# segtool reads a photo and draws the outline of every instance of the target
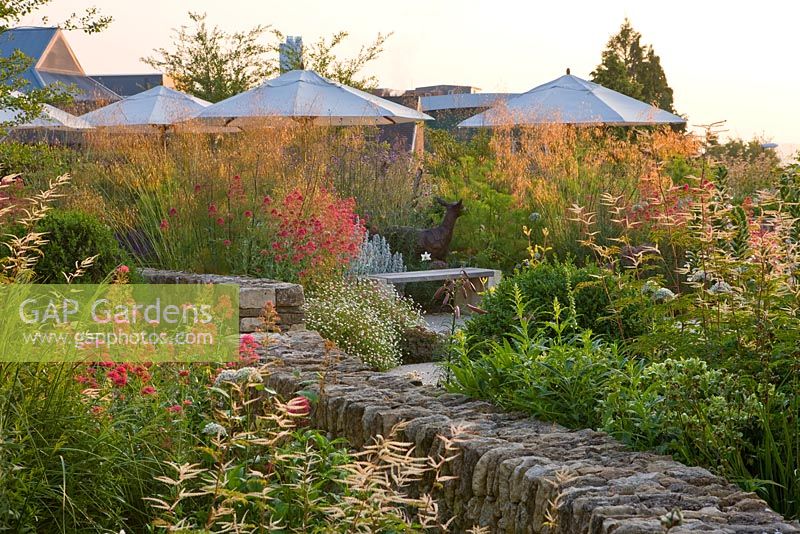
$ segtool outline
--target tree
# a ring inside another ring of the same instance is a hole
[[[40,115],[43,103],[67,103],[71,98],[67,87],[46,87],[42,89],[27,89],[28,82],[22,75],[31,66],[33,59],[16,50],[9,57],[0,57],[0,109],[16,109],[22,112],[10,123],[0,123],[0,126],[8,127],[34,119]],[[30,15],[53,0],[3,0],[0,4],[0,35],[6,33],[24,17]],[[58,25],[63,29],[78,29],[90,34],[104,30],[111,22],[111,17],[101,15],[96,8],[91,8],[81,13],[74,13],[65,21]],[[49,23],[47,18],[43,17],[43,24]]]
[[[626,18],[617,34],[610,38],[603,53],[601,62],[591,74],[593,82],[640,100],[650,103],[660,108],[673,112],[673,92],[667,82],[666,76],[660,63],[660,57],[656,55],[651,45],[641,45],[641,34],[633,29],[629,20]]]
[[[383,51],[385,42],[392,34],[379,34],[371,44],[362,46],[356,56],[348,59],[340,59],[335,54],[334,49],[349,37],[349,32],[342,31],[335,34],[329,39],[322,37],[318,41],[303,49],[302,53],[289,57],[290,68],[297,69],[309,69],[326,78],[337,81],[343,84],[362,89],[369,89],[377,86],[377,79],[373,76],[365,77],[358,77],[358,75],[368,63],[378,58]],[[276,29],[273,33],[278,43],[285,41],[285,36]],[[275,51],[279,51],[279,43],[271,48]]]
[[[189,17],[195,27],[182,26],[175,31],[174,51],[162,48],[155,50],[157,55],[141,59],[148,65],[163,70],[174,79],[176,88],[211,102],[216,102],[249,89],[265,78],[276,72],[276,65],[266,56],[273,49],[259,41],[269,28],[259,25],[247,31],[228,34],[216,26],[210,28],[206,21],[206,15],[190,12]]]
[[[284,34],[267,26],[257,26],[245,32],[227,33],[216,26],[208,27],[205,14],[190,13],[189,17],[194,26],[183,26],[176,30],[172,50],[161,48],[154,51],[155,55],[141,59],[149,65],[162,70],[174,79],[178,89],[212,102],[216,102],[247,90],[279,72],[278,52],[284,39]],[[329,39],[322,38],[293,57],[289,57],[290,68],[309,68],[328,78],[357,87],[366,88],[376,83],[375,77],[358,78],[358,74],[368,62],[375,60],[383,50],[383,44],[388,37],[380,34],[372,44],[363,46],[355,57],[347,59],[337,59],[333,49],[342,43],[348,36],[347,32],[338,32]],[[272,42],[264,43],[264,37],[268,31],[273,38]]]

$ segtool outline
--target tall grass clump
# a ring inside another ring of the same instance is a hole
[[[306,276],[327,277],[333,269],[345,268],[360,247],[365,224],[376,230],[404,219],[424,190],[413,157],[377,141],[372,130],[283,126],[224,136],[182,133],[171,134],[165,142],[153,136],[98,133],[90,137],[87,160],[76,174],[77,193],[69,204],[103,217],[144,264],[206,272],[234,273],[295,280]]]
[[[577,128],[569,125],[545,124],[539,126],[494,129],[491,135],[481,134],[465,145],[439,132],[431,138],[430,170],[439,180],[440,191],[447,196],[463,197],[468,208],[454,239],[453,250],[487,266],[499,266],[508,271],[525,259],[525,239],[510,230],[525,225],[538,229],[547,229],[547,243],[559,257],[587,258],[587,252],[577,243],[583,232],[580,225],[570,219],[570,209],[574,204],[589,208],[595,214],[599,241],[607,243],[620,235],[612,214],[601,202],[603,194],[618,196],[633,204],[646,197],[657,176],[668,176],[678,184],[693,169],[688,163],[698,154],[699,146],[695,138],[668,130],[634,131],[624,135],[617,131],[600,128]]]

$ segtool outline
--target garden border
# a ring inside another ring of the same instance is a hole
[[[444,518],[454,518],[450,530],[461,533],[477,524],[488,527],[492,532],[527,533],[537,532],[664,533],[660,518],[677,508],[683,513],[683,523],[668,531],[674,534],[701,531],[733,533],[799,533],[800,524],[784,520],[753,493],[747,492],[700,467],[688,467],[665,456],[632,451],[603,433],[587,430],[573,431],[520,414],[505,412],[489,403],[446,392],[434,386],[420,386],[416,380],[372,371],[352,357],[328,349],[316,332],[300,331],[270,337],[266,347],[259,350],[271,367],[265,384],[286,398],[303,389],[317,390],[320,398],[313,411],[311,425],[334,436],[347,438],[352,446],[359,447],[376,435],[386,435],[397,422],[408,422],[400,437],[414,444],[418,455],[436,455],[442,451],[437,435],[449,435],[454,425],[467,425],[470,439],[456,443],[460,455],[448,466],[459,479],[448,482],[435,494]]]

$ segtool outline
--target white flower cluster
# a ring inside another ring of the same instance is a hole
[[[420,313],[412,302],[399,296],[393,288],[362,280],[346,280],[328,284],[316,290],[305,302],[306,320],[309,328],[316,330],[324,337],[336,343],[338,347],[348,354],[359,357],[368,365],[381,370],[392,368],[400,363],[400,342],[404,331],[421,323]]]
[[[202,431],[203,434],[211,435],[217,437],[227,436],[227,430],[221,425],[217,423],[213,422],[206,424]]]
[[[260,372],[256,369],[252,367],[244,367],[239,369],[227,369],[222,371],[216,378],[214,383],[215,387],[225,383],[258,383],[262,382],[262,378]]]
[[[707,282],[712,284],[707,290],[709,294],[716,295],[723,295],[735,293],[732,286],[723,280],[718,278],[712,274],[699,269],[691,271],[687,278],[688,282],[699,284]]]
[[[723,281],[717,281],[708,289],[709,293],[717,295],[718,294],[729,294],[733,293],[732,287],[727,283]]]
[[[696,283],[705,282],[709,277],[705,271],[697,269],[690,273],[688,277],[688,281]]]
[[[660,286],[652,281],[647,280],[641,289],[642,295],[649,296],[656,302],[667,302],[672,300],[677,296],[670,289]]]
[[[374,233],[371,237],[365,236],[359,255],[350,265],[350,274],[355,276],[396,272],[405,272],[406,268],[404,264],[402,253],[392,253],[390,246],[386,239],[382,236]]]

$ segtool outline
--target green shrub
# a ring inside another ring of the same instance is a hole
[[[475,397],[488,399],[506,408],[524,411],[542,419],[556,422],[575,428],[596,428],[600,422],[598,409],[607,393],[607,383],[610,377],[624,367],[625,360],[616,345],[603,342],[586,331],[576,336],[567,333],[571,320],[562,321],[563,310],[557,303],[548,325],[529,335],[532,329],[518,287],[511,305],[516,326],[506,338],[479,346],[468,347],[463,332],[458,333],[454,358],[448,364],[450,389]]]
[[[676,455],[681,461],[702,464],[730,472],[730,467],[741,465],[745,434],[750,435],[761,407],[760,403],[752,388],[739,378],[710,367],[705,361],[695,358],[683,359],[671,359],[646,365],[631,366],[623,373],[614,374],[609,383],[609,395],[603,402],[603,429],[628,444],[640,449],[651,449]]]
[[[34,269],[37,281],[45,283],[65,283],[64,273],[69,274],[76,270],[76,264],[92,256],[98,256],[83,276],[74,280],[80,283],[98,283],[104,280],[121,264],[130,264],[131,260],[116,240],[111,229],[95,217],[81,212],[52,210],[36,225],[36,231],[46,233],[47,244],[42,247],[43,257],[39,259]]]
[[[531,316],[531,325],[536,327],[550,316],[554,298],[564,305],[574,298],[577,325],[583,329],[591,329],[593,333],[615,338],[622,338],[636,334],[641,328],[637,314],[637,305],[632,302],[622,309],[619,316],[611,316],[609,293],[598,278],[602,271],[599,267],[591,264],[584,267],[577,267],[570,262],[545,261],[515,271],[513,275],[505,277],[496,288],[484,297],[481,307],[486,313],[473,316],[467,324],[466,332],[471,343],[489,339],[498,339],[512,331],[517,323],[513,298],[515,288],[519,288],[527,309]],[[615,292],[610,295],[615,301],[618,296]]]
[[[309,328],[316,330],[325,338],[335,343],[348,354],[359,357],[368,365],[383,370],[396,366],[401,362],[401,339],[405,331],[417,327],[421,321],[420,313],[411,300],[400,297],[393,288],[362,280],[344,280],[327,283],[316,288],[306,301],[306,318]]]
[[[71,149],[49,145],[45,143],[27,144],[16,142],[5,142],[0,144],[0,174],[4,175],[13,174],[22,174],[27,185],[35,189],[46,188],[48,179],[54,176],[70,172],[74,162],[78,159],[79,154]]]

